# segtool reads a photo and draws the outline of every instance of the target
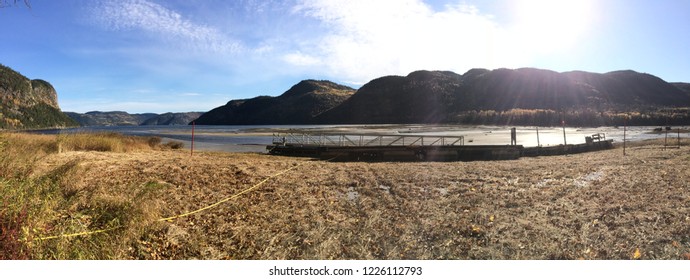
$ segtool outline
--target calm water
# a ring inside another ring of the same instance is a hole
[[[283,133],[293,131],[304,131],[314,134],[362,133],[396,135],[425,135],[464,136],[466,145],[503,145],[510,144],[510,127],[488,126],[419,125],[322,125],[286,126],[272,125],[270,126],[195,126],[195,149],[213,151],[256,152],[265,152],[265,146],[272,143],[272,133]],[[37,131],[46,134],[92,132],[115,132],[127,135],[144,136],[158,136],[164,138],[164,141],[173,140],[185,143],[185,147],[190,148],[192,136],[192,126],[128,126],[116,127],[88,127]],[[546,146],[563,144],[564,140],[562,127],[540,127],[537,138],[537,127],[517,127],[517,144],[527,146]],[[597,133],[605,133],[607,139],[612,139],[616,142],[623,142],[623,127],[577,128],[566,127],[565,132],[567,144],[577,144],[585,142],[585,137]],[[664,134],[656,134],[650,133],[656,127],[628,127],[626,138],[629,142],[657,138],[663,138]],[[677,133],[669,133],[669,138],[676,138]],[[681,133],[680,137],[690,137],[687,133]]]

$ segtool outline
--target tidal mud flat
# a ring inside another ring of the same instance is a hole
[[[273,134],[306,134],[315,135],[326,134],[330,135],[347,134],[400,135],[455,136],[463,136],[467,145],[507,145],[511,143],[510,131],[512,127],[498,126],[437,125],[403,124],[384,124],[380,125],[313,125],[291,126],[284,125],[252,126],[195,126],[195,149],[206,151],[237,152],[252,152],[265,153],[267,145],[272,144]],[[612,139],[616,143],[622,143],[625,134],[628,141],[641,141],[653,139],[664,139],[667,135],[671,142],[677,137],[675,129],[680,129],[680,138],[690,137],[689,127],[673,127],[666,136],[665,131],[654,131],[660,127],[627,127],[627,131],[622,127],[608,127],[588,128],[566,127],[564,141],[564,129],[560,127],[521,127],[517,126],[517,145],[528,147],[542,146],[546,147],[567,144],[576,144],[585,143],[585,137],[598,133],[604,133],[607,139]],[[193,126],[138,126],[136,127],[87,127],[56,130],[39,131],[39,133],[60,134],[85,133],[119,133],[127,135],[150,137],[154,136],[182,142],[188,150],[191,146]]]

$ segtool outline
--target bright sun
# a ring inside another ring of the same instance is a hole
[[[588,31],[593,19],[593,1],[589,0],[522,0],[520,1],[514,1],[515,22],[514,23],[515,32],[520,36],[520,40],[525,42],[543,51],[552,51],[569,47],[575,44],[579,36]]]

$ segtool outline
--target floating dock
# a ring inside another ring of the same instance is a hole
[[[613,148],[612,140],[606,140],[604,134],[596,134],[591,137],[586,137],[586,143],[543,147],[525,147],[521,145],[465,145],[463,136],[407,135],[344,134],[273,134],[273,144],[266,147],[270,155],[277,155],[310,157],[324,159],[333,159],[337,161],[463,161],[486,160],[506,160],[517,159],[521,157],[559,155],[571,154],[609,149]]]

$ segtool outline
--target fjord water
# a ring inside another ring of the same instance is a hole
[[[248,126],[194,126],[194,132],[195,148],[200,150],[238,152],[265,152],[265,146],[271,144],[274,134],[287,133],[334,134],[412,135],[447,136],[464,136],[464,145],[510,145],[510,127],[504,126],[429,125],[409,124],[411,125],[270,125]],[[37,133],[54,134],[62,133],[111,132],[137,136],[158,136],[167,141],[173,140],[185,143],[185,147],[189,147],[192,139],[192,125],[188,126],[120,126],[86,127],[37,131]],[[564,129],[560,127],[523,127],[516,127],[517,137],[517,144],[528,147],[537,145],[548,146],[564,144]],[[616,142],[623,142],[624,127],[577,128],[565,127],[565,141],[569,144],[579,144],[585,142],[585,137],[597,133],[605,133],[606,139],[612,139]],[[664,138],[665,133],[652,133],[656,127],[627,127],[626,136],[627,141],[635,141],[658,138]],[[674,127],[669,133],[669,138],[676,138],[677,134]],[[688,137],[688,132],[683,132],[680,137]],[[687,131],[687,127],[682,130]],[[539,133],[537,137],[537,128]]]

